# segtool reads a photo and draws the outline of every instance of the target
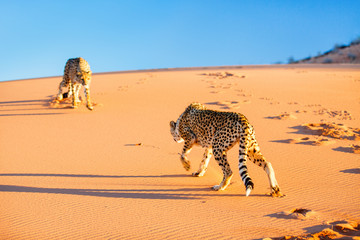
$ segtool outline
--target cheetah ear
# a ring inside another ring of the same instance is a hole
[[[170,127],[173,129],[175,129],[176,125],[177,124],[173,121],[170,122]]]

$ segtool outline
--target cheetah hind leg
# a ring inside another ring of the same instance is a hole
[[[191,167],[190,162],[187,157],[187,154],[192,150],[191,146],[190,148],[187,148],[185,145],[184,148],[180,158],[182,164],[186,171],[189,171]]]
[[[90,94],[89,85],[85,85],[84,87],[84,91],[87,101],[87,107],[89,110],[93,110],[93,106],[91,101]]]
[[[253,162],[264,169],[268,177],[269,182],[271,191],[270,195],[274,197],[281,197],[285,196],[285,195],[281,193],[279,186],[275,177],[275,173],[272,166],[270,162],[266,161],[263,155],[261,154],[260,149],[257,145],[255,148],[250,150],[249,152],[250,158]]]
[[[203,158],[200,164],[198,171],[194,172],[192,175],[192,176],[197,177],[202,177],[205,173],[211,157],[212,155],[212,150],[211,148],[207,148],[204,153]]]
[[[224,176],[224,177],[221,183],[218,185],[213,186],[212,189],[216,191],[220,191],[225,190],[230,183],[231,179],[233,175],[233,173],[228,173],[231,175],[228,175]]]
[[[76,109],[77,107],[78,109],[78,100],[76,94],[77,96],[76,91],[76,86],[74,86],[75,84],[71,82],[70,81],[69,88],[69,93],[73,94],[72,95],[72,108]]]
[[[213,186],[212,189],[216,191],[223,190],[225,190],[230,183],[233,173],[227,160],[227,156],[225,151],[218,151],[214,152],[215,159],[221,167],[223,172],[223,178],[222,182],[218,185]]]
[[[280,189],[276,180],[274,171],[270,162],[266,162],[265,165],[264,169],[268,176],[271,189],[271,193],[270,195],[274,197],[284,197],[285,195],[281,193]]]
[[[74,87],[74,92],[75,100],[77,104],[81,103],[80,97],[79,96],[79,92],[81,88],[81,84],[75,84]]]

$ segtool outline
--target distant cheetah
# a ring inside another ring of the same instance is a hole
[[[82,57],[69,59],[66,63],[64,71],[63,79],[59,86],[59,91],[57,96],[57,100],[61,100],[68,97],[72,96],[72,107],[76,109],[79,102],[80,102],[79,97],[79,91],[82,85],[84,87],[84,91],[87,101],[87,107],[89,110],[93,110],[93,108],[90,97],[90,91],[89,89],[91,81],[92,72],[88,63],[85,59],[84,60]],[[63,94],[62,89],[68,87],[68,92]]]
[[[199,145],[206,148],[205,152],[198,171],[193,173],[193,176],[201,177],[205,174],[210,159],[213,153],[216,160],[222,169],[223,173],[223,179],[221,183],[213,187],[214,190],[224,190],[228,186],[233,175],[233,173],[227,160],[227,151],[232,148],[235,144],[239,142],[239,172],[246,188],[246,196],[248,196],[254,187],[252,180],[249,175],[247,170],[246,161],[249,159],[264,169],[268,176],[272,196],[280,197],[283,196],[276,180],[274,171],[270,162],[267,162],[261,153],[257,142],[255,138],[255,133],[253,128],[245,116],[239,113],[231,112],[224,112],[209,110],[203,105],[199,103],[191,103],[181,115],[176,122],[170,121],[170,130],[173,137],[176,142],[185,142],[181,156],[181,161],[187,172],[190,168],[190,163],[187,158],[187,155],[191,150],[194,145]]]

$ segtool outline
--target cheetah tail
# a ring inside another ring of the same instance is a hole
[[[250,187],[246,189],[246,197],[248,197],[250,195],[252,188]]]

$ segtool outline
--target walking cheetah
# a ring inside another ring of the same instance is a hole
[[[64,97],[65,98],[72,96],[72,107],[76,109],[79,102],[80,102],[79,97],[79,92],[81,85],[84,86],[84,91],[87,101],[87,107],[89,110],[93,110],[93,108],[90,97],[90,91],[89,89],[91,81],[92,72],[88,63],[86,60],[80,57],[81,58],[72,58],[67,61],[65,66],[63,79],[59,86],[59,91],[57,96],[57,100],[61,101]],[[62,89],[68,87],[68,92],[63,94]]]
[[[170,131],[175,141],[179,143],[184,141],[184,145],[180,160],[187,171],[190,169],[190,163],[187,158],[187,155],[191,150],[194,145],[199,145],[206,149],[198,171],[191,175],[199,177],[205,174],[211,156],[214,155],[215,159],[223,171],[223,179],[221,183],[211,188],[214,190],[224,190],[228,186],[233,175],[233,173],[227,160],[227,151],[233,147],[239,141],[239,172],[246,189],[246,196],[248,196],[254,187],[253,182],[249,175],[247,170],[246,161],[249,159],[264,169],[268,176],[271,189],[271,195],[278,197],[283,196],[276,180],[274,171],[270,162],[267,162],[261,153],[259,146],[255,138],[255,133],[253,128],[245,116],[239,113],[231,112],[224,112],[209,110],[203,105],[199,103],[191,103],[180,116],[176,122],[170,121]]]

